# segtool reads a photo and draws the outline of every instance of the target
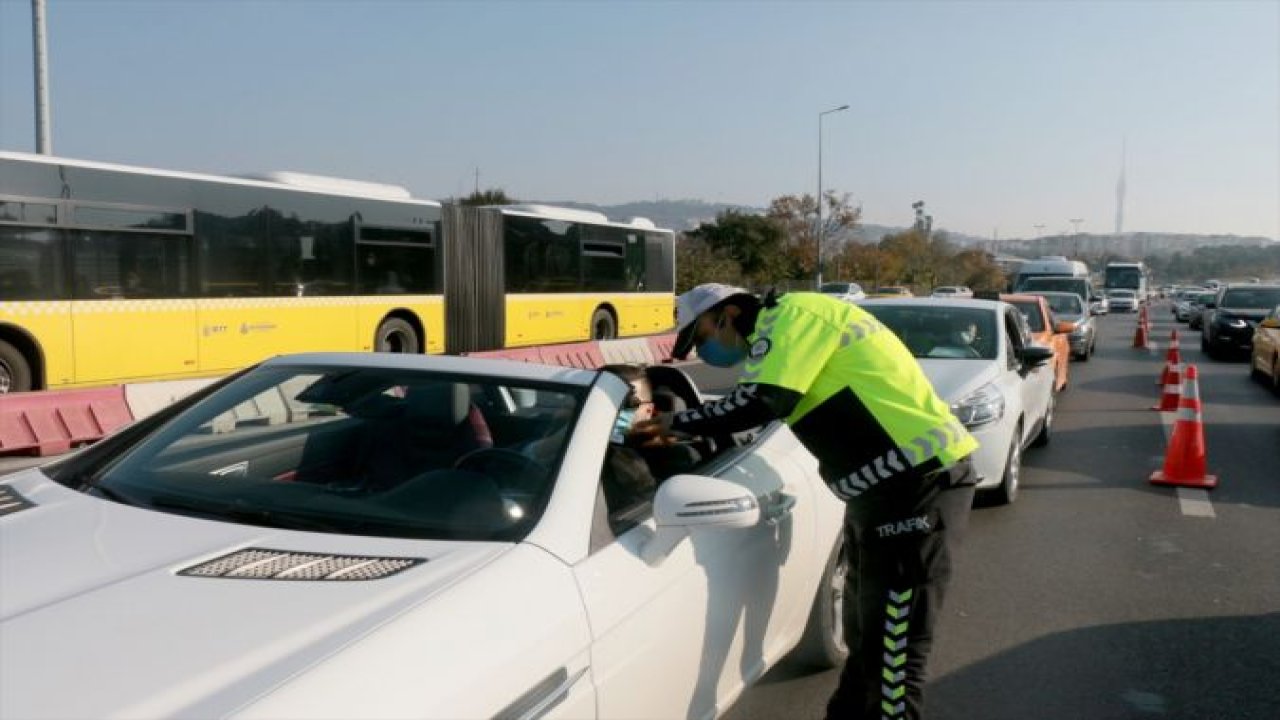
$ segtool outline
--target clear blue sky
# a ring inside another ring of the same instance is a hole
[[[1260,234],[1280,238],[1280,2],[885,2],[830,3],[657,2],[329,2],[48,0],[54,149],[60,155],[186,170],[222,172],[286,169],[405,184],[418,196],[438,198],[470,191],[476,166],[483,186],[501,186],[516,197],[609,203],[665,197],[763,205],[776,195],[816,189],[817,112],[848,102],[852,110],[826,117],[825,185],[852,193],[870,223],[908,224],[913,200],[924,199],[940,227],[1004,237],[1068,230],[1068,217],[1084,218],[1083,231],[1111,231],[1122,136],[1128,138],[1127,230]],[[29,0],[0,0],[0,149],[34,150]]]

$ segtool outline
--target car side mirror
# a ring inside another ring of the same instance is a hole
[[[1026,367],[1031,368],[1039,367],[1053,358],[1054,354],[1052,349],[1042,345],[1034,344],[1030,344],[1023,347],[1018,353],[1019,359],[1023,362]]]
[[[653,502],[656,532],[642,548],[641,555],[648,565],[658,565],[688,535],[696,528],[732,529],[753,527],[759,523],[761,516],[760,504],[751,490],[741,485],[718,478],[694,475],[676,475],[663,482],[658,489]]]
[[[1068,334],[1075,329],[1075,324],[1068,321],[1058,321],[1055,325],[1054,329],[1056,334]]]

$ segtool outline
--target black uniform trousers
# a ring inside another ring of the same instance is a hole
[[[923,689],[934,626],[951,573],[952,557],[968,520],[977,476],[968,457],[947,469],[937,471],[916,482],[886,483],[847,504],[844,529],[848,563],[844,601],[844,628],[849,656],[827,710],[827,720],[920,720],[923,710]]]

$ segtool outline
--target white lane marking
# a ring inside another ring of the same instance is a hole
[[[1166,445],[1171,442],[1173,429],[1177,415],[1176,411],[1163,411],[1159,413],[1162,423],[1162,428],[1165,437]]]
[[[1193,488],[1175,487],[1181,513],[1186,516],[1216,518],[1207,490]],[[1177,412],[1160,412],[1162,427],[1167,446],[1171,441],[1173,429],[1176,422]]]
[[[1189,516],[1215,518],[1216,516],[1207,491],[1202,489],[1177,487],[1176,491],[1181,511],[1183,515]]]

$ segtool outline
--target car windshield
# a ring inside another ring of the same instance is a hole
[[[1081,299],[1075,295],[1047,295],[1043,296],[1049,305],[1051,311],[1056,315],[1071,316],[1078,316],[1083,315],[1084,311]]]
[[[848,283],[824,283],[821,287],[820,292],[828,294],[843,294],[851,291],[851,285]]]
[[[1259,287],[1257,288],[1230,288],[1224,292],[1220,306],[1224,308],[1259,309],[1270,309],[1280,302],[1280,288]]]
[[[513,540],[523,536],[538,520],[549,494],[582,399],[580,389],[400,369],[295,366],[260,368],[237,379],[168,422],[88,483],[113,499],[152,509],[240,523],[349,534],[438,539]]]
[[[993,310],[936,305],[866,305],[865,309],[896,334],[916,358],[967,359],[982,359],[991,360],[997,357],[999,347],[995,314]]]
[[[1047,290],[1058,291],[1079,292],[1088,287],[1088,281],[1079,278],[1049,277],[1041,277],[1037,278],[1030,278],[1023,282],[1020,289],[1025,290]]]
[[[1046,329],[1039,303],[1035,301],[1027,300],[1013,300],[1009,302],[1020,310],[1023,316],[1026,320],[1032,332],[1042,332]]]

